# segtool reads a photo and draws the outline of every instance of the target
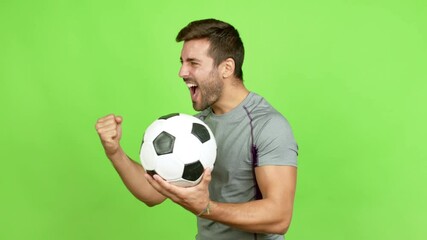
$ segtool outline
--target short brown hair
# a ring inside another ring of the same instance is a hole
[[[243,80],[243,73],[242,68],[244,57],[244,46],[237,30],[231,25],[225,22],[214,19],[204,19],[191,22],[179,32],[176,38],[177,42],[193,40],[194,39],[202,39],[206,38],[210,42],[210,46],[208,54],[214,59],[215,66],[218,66],[222,62],[228,58],[232,58],[235,63],[235,68],[234,75],[241,80]]]

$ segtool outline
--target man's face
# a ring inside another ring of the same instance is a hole
[[[182,65],[179,72],[179,76],[184,79],[185,82],[190,91],[193,107],[197,111],[201,111],[207,108],[217,102],[221,94],[223,86],[222,80],[216,67],[214,67],[214,60],[208,54],[210,44],[208,40],[204,39],[197,39],[195,40],[185,41],[181,53],[181,59]]]

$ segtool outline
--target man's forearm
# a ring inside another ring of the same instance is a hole
[[[130,192],[137,198],[149,206],[153,206],[158,204],[164,201],[165,197],[157,192],[147,181],[144,176],[145,175],[145,171],[141,165],[135,162],[128,157],[121,148],[113,155],[107,155],[116,170],[121,178],[123,182]]]
[[[288,207],[280,206],[271,199],[264,199],[243,203],[228,203],[210,202],[209,210],[209,214],[202,215],[201,217],[222,223],[245,231],[252,232],[262,233],[285,234],[290,224],[292,213],[292,207]],[[289,206],[293,206],[291,202]]]

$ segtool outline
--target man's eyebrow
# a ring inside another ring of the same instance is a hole
[[[200,62],[200,60],[196,58],[186,58],[185,61],[188,62]],[[184,61],[180,56],[180,61],[183,62]]]

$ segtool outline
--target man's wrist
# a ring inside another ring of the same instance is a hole
[[[209,200],[208,203],[206,207],[198,214],[196,215],[199,217],[206,215],[210,215],[210,206],[211,202]]]
[[[119,162],[125,160],[123,159],[128,157],[127,156],[124,152],[123,149],[119,147],[115,152],[106,152],[106,154],[108,158],[112,162]]]

